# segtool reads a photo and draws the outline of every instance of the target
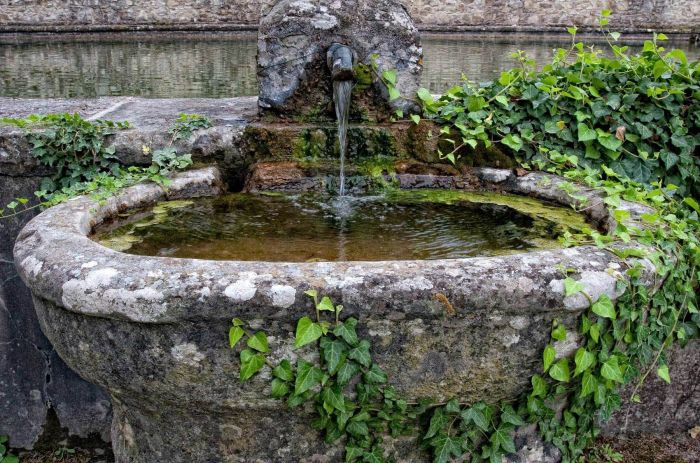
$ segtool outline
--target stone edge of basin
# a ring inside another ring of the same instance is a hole
[[[523,313],[564,309],[578,311],[588,307],[589,302],[583,294],[565,296],[563,267],[575,269],[588,294],[596,301],[603,293],[616,300],[625,290],[617,281],[624,277],[624,269],[635,260],[644,266],[642,281],[652,288],[659,285],[651,262],[644,258],[622,258],[594,246],[584,246],[495,257],[414,261],[336,262],[299,263],[220,261],[138,256],[114,251],[91,240],[88,236],[95,225],[112,216],[129,209],[149,206],[159,201],[217,195],[224,190],[218,168],[208,167],[174,175],[167,191],[155,184],[138,184],[101,203],[86,197],[79,197],[44,211],[25,226],[15,243],[14,254],[20,275],[36,297],[47,299],[68,310],[87,315],[147,323],[169,323],[181,320],[210,319],[229,319],[232,315],[284,320],[305,315],[309,307],[303,292],[312,287],[343,302],[347,312],[361,317],[365,310],[377,315],[430,318],[443,316],[444,308],[434,299],[437,293],[445,294],[459,313],[488,310],[504,313]],[[509,170],[482,168],[473,171],[484,183],[495,185],[503,191],[568,204],[574,201],[558,185],[567,180],[550,174],[534,173],[518,176]],[[614,226],[598,191],[581,187],[577,194],[588,198],[587,215]],[[621,207],[631,212],[628,225],[640,226],[639,217],[651,209],[638,203],[623,202]],[[643,247],[640,243],[630,242],[619,246]]]

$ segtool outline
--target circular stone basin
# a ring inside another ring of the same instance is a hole
[[[385,370],[398,396],[411,400],[427,396],[439,401],[455,397],[466,403],[514,399],[528,389],[530,376],[541,371],[541,352],[551,340],[548,328],[556,320],[567,328],[568,338],[555,344],[558,356],[571,356],[577,348],[576,330],[581,312],[604,293],[614,300],[622,294],[626,268],[642,263],[640,280],[653,293],[655,271],[647,259],[625,258],[593,246],[534,250],[505,255],[446,259],[330,262],[281,262],[196,259],[133,255],[110,249],[88,238],[96,227],[131,211],[151,208],[162,201],[214,197],[222,193],[220,174],[214,167],[177,174],[165,190],[154,184],[139,184],[101,202],[82,196],[42,212],[23,228],[13,250],[19,273],[31,291],[41,327],[63,360],[83,377],[103,387],[111,396],[113,408],[112,440],[117,463],[303,462],[344,460],[341,444],[326,444],[313,427],[313,409],[293,408],[269,397],[270,370],[266,368],[245,383],[239,382],[239,355],[228,346],[228,332],[232,317],[244,319],[252,329],[268,332],[271,361],[317,358],[312,346],[294,349],[295,324],[302,317],[312,315],[315,309],[304,292],[312,288],[344,305],[343,315],[358,318],[359,335],[371,341],[373,360]],[[594,226],[605,231],[616,225],[598,192],[580,189],[573,200],[563,189],[571,190],[571,184],[560,177],[539,173],[518,176],[508,170],[476,169],[463,176],[397,176],[401,185],[444,185],[532,197],[565,206],[578,205]],[[385,447],[401,461],[431,462],[414,439],[385,440]],[[639,216],[652,210],[624,200],[620,207],[630,213],[625,226],[641,226]],[[587,294],[564,294],[565,277],[578,279]],[[639,251],[620,255],[639,255],[642,245],[632,242],[618,245]]]
[[[232,194],[221,197],[159,203],[152,208],[129,212],[107,226],[99,227],[93,239],[115,250],[141,255],[222,260],[305,262],[322,261],[374,261],[416,259],[444,259],[500,255],[558,247],[558,238],[567,230],[579,230],[586,225],[585,218],[571,209],[527,198],[484,192],[418,190],[397,192],[380,196],[334,198],[317,194],[283,195]]]

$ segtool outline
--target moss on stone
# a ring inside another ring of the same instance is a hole
[[[301,133],[294,141],[294,149],[292,154],[295,159],[308,159],[315,160],[323,157],[327,157],[329,148],[329,134],[327,129],[304,129]]]
[[[361,175],[365,175],[374,178],[381,177],[385,175],[394,175],[396,172],[395,164],[396,162],[396,158],[392,156],[378,155],[373,157],[363,159],[356,163],[357,173]]]

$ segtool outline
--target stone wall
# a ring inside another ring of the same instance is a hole
[[[700,2],[693,0],[588,0],[580,3],[568,0],[404,0],[416,23],[423,29],[491,29],[536,30],[559,29],[563,26],[572,25],[596,27],[598,13],[605,8],[615,12],[611,19],[612,27],[623,30],[661,29],[668,32],[697,32],[700,24]],[[152,28],[244,27],[255,28],[261,12],[267,11],[274,0],[25,0],[0,0],[0,31],[7,31],[62,28],[115,28],[141,26]]]

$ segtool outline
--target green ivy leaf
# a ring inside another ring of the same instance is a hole
[[[323,297],[316,307],[319,311],[327,311],[334,312],[335,308],[331,299],[327,296],[323,296]]]
[[[419,115],[413,114],[410,117],[410,118],[416,125],[420,123],[421,119]]]
[[[322,395],[322,401],[330,407],[341,412],[345,412],[345,400],[342,392],[340,386],[336,384],[331,387],[327,387],[323,388]]]
[[[595,393],[598,385],[597,379],[590,371],[586,371],[583,376],[582,379],[580,397],[585,397],[593,393]]]
[[[394,87],[390,87],[388,88],[389,100],[392,101],[399,99],[401,96],[400,92]]]
[[[550,368],[549,373],[550,377],[558,381],[563,382],[568,382],[570,379],[570,372],[569,368],[568,359],[564,358],[558,361]]]
[[[293,378],[293,373],[292,369],[291,364],[286,358],[280,362],[280,364],[273,369],[273,376],[280,379],[284,381],[291,381]]]
[[[495,101],[499,102],[501,104],[505,107],[508,107],[509,103],[509,101],[507,97],[503,95],[498,95],[495,97]]]
[[[617,139],[613,134],[597,129],[597,139],[600,144],[608,150],[615,151],[620,148],[623,142]]]
[[[692,198],[686,196],[683,200],[684,203],[689,206],[696,211],[696,212],[700,214],[700,204]]]
[[[295,347],[298,348],[313,342],[320,338],[323,334],[323,330],[319,324],[313,322],[309,317],[306,316],[298,320],[296,331],[295,342]]]
[[[467,97],[467,110],[471,113],[477,112],[486,107],[487,104],[486,99],[480,96],[476,96],[472,95],[472,96]]]
[[[321,341],[321,346],[323,358],[327,365],[328,374],[334,375],[337,371],[345,357],[347,350],[346,344],[343,341],[337,340],[330,341],[329,339],[324,337]]]
[[[445,405],[445,411],[448,413],[459,413],[460,411],[459,401],[456,399],[450,399]]]
[[[363,457],[364,459],[364,463],[385,463],[382,452],[380,448],[376,448],[371,452],[364,452]]]
[[[545,397],[548,389],[546,381],[539,375],[535,375],[531,377],[531,382],[533,389],[532,394],[536,397]]]
[[[521,138],[517,135],[511,134],[507,134],[501,141],[501,143],[507,146],[513,150],[517,152],[522,148],[523,144]]]
[[[230,328],[229,333],[229,343],[231,348],[234,348],[236,345],[240,340],[244,334],[244,330],[239,326],[234,326]]]
[[[465,425],[468,425],[473,422],[477,427],[484,431],[488,431],[489,427],[489,423],[482,409],[475,406],[473,406],[463,410],[460,415]]]
[[[618,363],[618,359],[616,356],[612,356],[605,362],[603,364],[601,368],[601,374],[604,378],[621,383],[624,381],[622,371]]]
[[[346,428],[348,433],[356,437],[364,437],[369,434],[369,430],[367,424],[363,421],[356,421],[351,419]]]
[[[260,352],[264,353],[269,352],[269,348],[268,341],[266,334],[262,331],[258,331],[252,336],[248,338],[247,343],[248,346]]]
[[[354,461],[358,458],[362,457],[364,450],[360,447],[354,444],[347,444],[345,447],[345,462],[349,463]]]
[[[424,103],[426,103],[431,105],[435,102],[434,101],[433,97],[429,90],[428,90],[424,88],[420,88],[417,92],[416,94],[420,100]]]
[[[320,384],[323,377],[323,372],[312,364],[302,359],[298,359],[297,364],[297,374],[295,384],[295,395],[300,395],[312,388]]]
[[[355,360],[363,366],[365,367],[369,367],[371,363],[370,346],[369,342],[366,340],[361,340],[359,345],[351,350],[348,355],[349,358]]]
[[[517,426],[521,426],[525,424],[525,423],[513,408],[511,405],[506,405],[502,408],[501,417],[501,422],[508,423]]]
[[[591,308],[594,313],[602,317],[612,319],[616,319],[616,312],[613,303],[610,298],[607,294],[602,294],[597,301],[593,304]]]
[[[512,426],[504,424],[502,424],[492,433],[490,440],[494,450],[497,450],[499,448],[503,449],[507,453],[516,453],[515,445],[512,434],[513,430]]]
[[[278,378],[273,378],[271,385],[271,394],[273,398],[280,398],[284,397],[288,394],[289,390],[288,384],[284,381]]]
[[[436,438],[431,441],[431,443],[434,447],[433,454],[435,463],[445,463],[452,461],[452,457],[458,457],[462,455],[462,449],[463,439],[445,435]]]
[[[356,363],[352,361],[347,360],[342,362],[338,370],[337,375],[337,381],[341,386],[346,384],[350,382],[355,375],[360,371],[359,367]]]
[[[547,372],[554,361],[556,357],[556,350],[551,344],[546,346],[543,353],[543,357],[544,371]]]
[[[586,123],[580,123],[577,125],[578,141],[582,142],[594,140],[597,138],[597,134],[595,130],[591,129]]]
[[[392,85],[396,85],[396,72],[393,70],[385,70],[382,74],[382,76],[384,80]]]
[[[567,332],[565,326],[561,324],[557,324],[557,326],[552,330],[551,335],[552,338],[559,341],[563,341],[566,340],[567,336]]]
[[[356,331],[357,320],[353,318],[348,318],[345,322],[339,325],[335,328],[333,332],[335,336],[342,338],[346,343],[352,347],[357,346],[359,342],[358,337]]]
[[[657,370],[657,375],[666,382],[666,383],[671,384],[671,379],[668,366],[666,365],[661,365]]]
[[[567,297],[584,291],[585,287],[580,281],[574,280],[568,277],[564,281],[564,295]]]
[[[240,380],[245,381],[249,379],[259,371],[265,365],[265,358],[260,354],[258,354],[249,349],[244,349],[240,354],[241,365],[240,366]]]
[[[436,408],[434,411],[430,421],[429,427],[423,439],[429,439],[434,436],[438,434],[442,428],[447,422],[447,417],[445,416],[443,408]]]
[[[378,366],[376,364],[372,364],[370,368],[364,375],[365,380],[369,383],[377,384],[381,384],[386,383],[388,378],[386,373]]]
[[[575,368],[574,377],[582,373],[591,367],[595,361],[595,355],[584,348],[580,347],[576,352],[575,357]]]

